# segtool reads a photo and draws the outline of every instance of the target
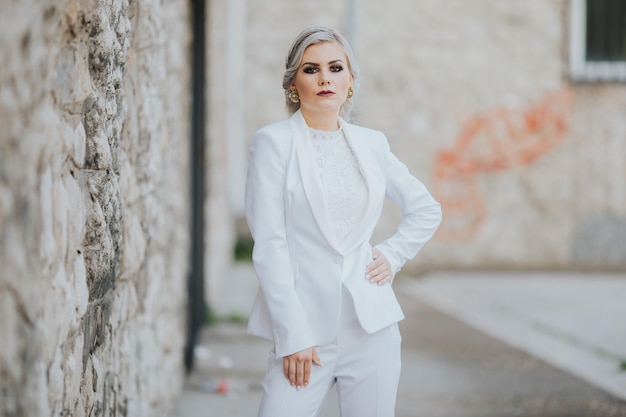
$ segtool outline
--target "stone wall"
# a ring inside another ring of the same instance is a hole
[[[181,386],[183,345],[185,338],[185,281],[188,273],[189,43],[188,2],[181,0],[162,2],[154,0],[10,0],[3,2],[0,29],[0,266],[0,416],[153,416],[166,415],[171,400]]]
[[[569,77],[569,0],[532,0],[520,2],[497,0],[459,0],[389,1],[361,0],[306,2],[273,1],[247,0],[248,35],[245,82],[247,98],[246,117],[246,139],[261,126],[285,116],[281,84],[285,55],[291,42],[301,29],[315,23],[333,26],[349,36],[361,68],[361,81],[355,97],[357,123],[385,131],[393,149],[443,204],[444,221],[436,237],[404,271],[416,273],[435,268],[553,269],[562,268],[626,269],[626,190],[626,85],[622,83],[573,83]],[[400,216],[391,205],[385,210],[374,241],[392,233]]]

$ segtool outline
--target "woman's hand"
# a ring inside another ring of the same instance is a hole
[[[373,259],[372,263],[366,267],[366,278],[373,284],[383,285],[391,281],[392,277],[391,266],[389,262],[385,256],[379,251],[377,249],[373,249],[372,255]]]
[[[317,353],[316,347],[312,347],[296,353],[283,357],[284,374],[290,382],[291,386],[295,386],[298,391],[309,384],[312,363],[318,366],[322,366],[322,363]]]

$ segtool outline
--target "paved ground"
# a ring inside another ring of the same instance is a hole
[[[506,275],[436,274],[420,280],[404,278],[397,281],[395,287],[408,319],[401,323],[403,338],[403,367],[396,417],[526,417],[534,416],[557,417],[626,417],[626,402],[618,396],[626,397],[626,390],[619,391],[626,372],[619,370],[620,352],[626,356],[622,343],[626,338],[623,325],[626,310],[626,276]],[[245,334],[243,325],[224,324],[205,329],[202,342],[197,350],[197,364],[171,417],[232,417],[255,416],[260,396],[259,381],[263,374],[269,343]],[[612,374],[611,383],[604,387],[588,375],[599,362],[608,369],[597,375]],[[562,349],[566,358],[588,362],[574,370],[582,375],[573,376],[571,366],[564,359],[554,367],[537,357],[552,361],[563,356],[558,349]],[[324,417],[338,417],[333,394],[320,414]],[[547,344],[552,355],[544,355],[535,345]],[[525,344],[506,333],[523,334],[519,339],[530,341]],[[572,355],[571,351],[584,351],[583,355]],[[595,301],[580,299],[586,294]]]
[[[411,281],[407,290],[413,295],[427,302],[441,310],[491,335],[573,374],[626,400],[626,334],[626,275],[608,274],[541,273],[525,274],[520,273],[496,274],[453,274],[437,273],[419,281]]]

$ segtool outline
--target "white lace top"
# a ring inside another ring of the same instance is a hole
[[[365,213],[368,195],[367,185],[361,172],[356,157],[345,136],[341,129],[334,131],[322,131],[309,128],[315,151],[315,155],[327,206],[328,213],[335,233],[342,243],[352,229],[359,223]]]

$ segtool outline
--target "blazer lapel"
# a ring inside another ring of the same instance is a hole
[[[301,177],[306,196],[316,221],[322,233],[328,242],[337,252],[342,253],[341,248],[333,231],[329,216],[326,208],[327,206],[325,197],[318,168],[315,161],[315,150],[310,136],[308,127],[299,110],[291,116],[289,120],[293,133],[295,142]]]
[[[384,181],[381,175],[378,179],[374,173],[381,168],[371,154],[373,150],[368,145],[368,138],[360,138],[351,125],[340,118],[340,124],[358,162],[360,170],[365,180],[368,192],[368,201],[366,209],[361,220],[341,243],[334,233],[327,209],[327,204],[322,185],[318,166],[315,161],[315,151],[306,122],[299,110],[288,119],[294,136],[301,177],[306,196],[316,221],[322,233],[328,242],[337,252],[342,253],[348,252],[368,238],[377,220],[377,211],[384,196]]]

